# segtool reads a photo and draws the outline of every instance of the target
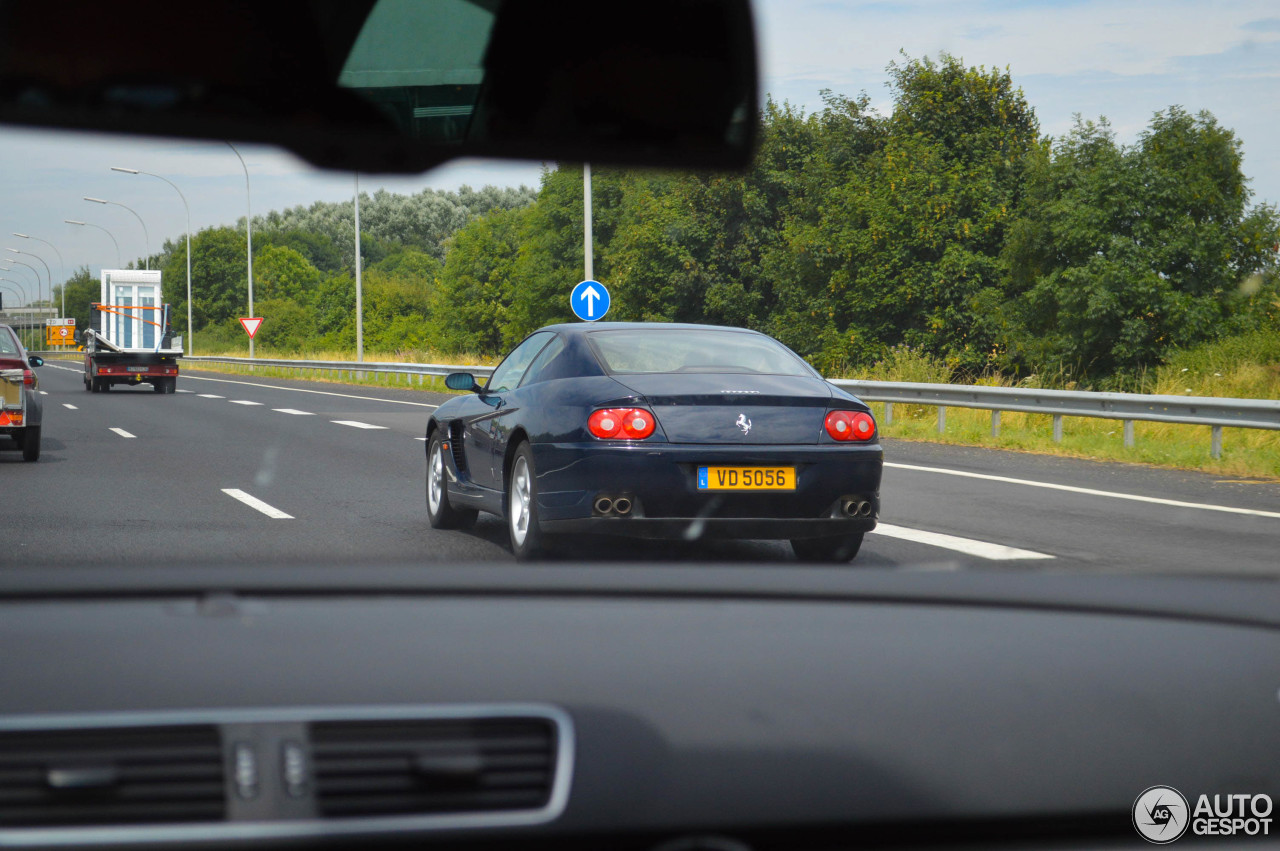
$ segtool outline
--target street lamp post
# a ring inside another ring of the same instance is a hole
[[[228,145],[233,151],[239,160],[245,173],[247,208],[246,224],[247,244],[248,305],[249,317],[253,317],[254,311],[252,257],[251,212],[251,196],[248,170],[244,160],[240,153],[231,142],[227,141]],[[249,336],[249,358],[254,358],[254,336]]]
[[[18,296],[20,301],[26,304],[29,299],[25,290],[25,284],[14,279],[4,278],[0,278],[0,281],[6,281],[17,286],[7,287],[4,288],[11,291]],[[10,271],[6,267],[0,271]],[[20,306],[15,304],[14,308],[15,310]],[[18,287],[22,288],[20,291]]]
[[[65,287],[66,283],[65,266],[60,253],[54,245],[46,240],[21,233],[13,232],[14,236],[26,239],[31,239],[49,246],[55,253],[58,258],[60,267],[60,273],[63,278],[63,286],[61,292],[61,316],[66,317],[65,304]]]
[[[131,208],[121,203],[93,197],[84,196],[83,200],[104,205],[111,205],[118,206],[132,213],[139,222],[144,232],[144,242],[146,250],[144,257],[144,267],[149,270],[149,234],[142,218],[138,213]]]
[[[72,225],[93,227],[106,233],[115,246],[117,257],[117,261],[116,268],[120,268],[122,264],[120,251],[118,243],[115,237],[105,228],[101,226],[83,221],[77,220],[64,220],[64,222]]]
[[[25,267],[31,271],[35,277],[37,282],[34,303],[29,299],[28,306],[32,308],[32,319],[34,322],[34,310],[40,299],[42,285],[38,270],[34,267],[21,261],[5,257],[5,262]],[[1,271],[11,271],[11,266],[0,270]],[[29,336],[29,344],[33,340]]]
[[[362,294],[362,266],[359,209],[359,173],[355,172],[354,201],[355,247],[356,315],[357,362],[363,362],[363,317]]]
[[[47,265],[43,260],[36,255],[27,252],[23,252],[13,248],[6,248],[5,250],[12,253],[21,255],[30,256],[39,261],[45,269],[47,278],[49,285],[49,296],[46,300],[46,307],[51,306],[52,287],[51,274]],[[37,280],[39,280],[38,273]]]
[[[183,203],[186,214],[186,242],[187,306],[187,352],[188,356],[194,356],[194,332],[192,316],[191,252],[191,232],[189,207],[185,196],[173,182],[160,175],[139,170],[120,167],[111,167],[112,171],[130,174],[141,174],[157,178],[167,183],[177,192]]]

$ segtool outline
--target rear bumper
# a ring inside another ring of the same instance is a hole
[[[838,536],[873,531],[877,522],[875,518],[812,518],[778,519],[750,518],[742,519],[713,517],[687,519],[632,517],[590,517],[586,518],[551,521],[541,520],[540,527],[544,533],[610,536],[669,540],[738,539],[796,539]]]
[[[816,445],[740,446],[694,444],[616,444],[592,443],[534,444],[540,524],[548,532],[660,538],[692,538],[715,537],[751,539],[823,537],[873,530],[878,515],[883,453],[880,446]],[[710,491],[697,489],[699,466],[795,467],[797,487],[791,491]],[[621,497],[630,503],[625,515],[598,508],[599,499],[615,501]],[[850,517],[841,509],[848,500],[867,504],[862,516]]]

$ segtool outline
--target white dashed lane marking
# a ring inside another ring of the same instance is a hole
[[[273,411],[291,415],[306,416],[310,416],[315,415],[311,412],[304,411],[288,408],[280,408],[276,409],[272,409]]]
[[[135,438],[136,436],[120,428],[112,427],[108,429],[123,438]]]
[[[199,398],[220,399],[224,399],[225,397],[219,395],[211,394],[198,394]]]
[[[239,489],[229,489],[223,488],[222,492],[244,504],[274,519],[296,519],[292,516]]]
[[[345,425],[356,428],[372,430],[385,430],[387,427],[355,421],[336,420],[331,422],[335,424]]]
[[[235,404],[249,406],[260,406],[264,403],[254,401],[244,400],[230,400],[231,404]]]
[[[971,539],[923,530],[919,530],[887,524],[879,523],[871,533],[947,549],[968,555],[990,560],[1053,559],[1052,555]]]
[[[77,406],[67,403],[63,403],[63,407],[72,410],[78,410]]]

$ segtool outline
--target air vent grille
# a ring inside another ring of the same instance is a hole
[[[467,472],[467,467],[464,448],[463,432],[464,427],[461,422],[455,421],[449,424],[450,446],[456,469],[460,472]]]
[[[0,828],[208,822],[226,818],[223,757],[218,730],[212,725],[0,732]]]
[[[321,814],[330,817],[525,811],[548,806],[556,767],[556,730],[548,719],[516,717],[468,720],[321,722],[310,725],[317,799]]]

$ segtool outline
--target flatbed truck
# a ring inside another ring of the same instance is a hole
[[[183,354],[181,338],[173,337],[170,318],[171,308],[162,299],[161,272],[149,270],[103,270],[101,274],[101,301],[92,304],[90,327],[83,333],[84,353],[84,388],[91,392],[105,392],[117,384],[134,386],[149,382],[157,393],[174,393],[179,372],[178,360]]]

